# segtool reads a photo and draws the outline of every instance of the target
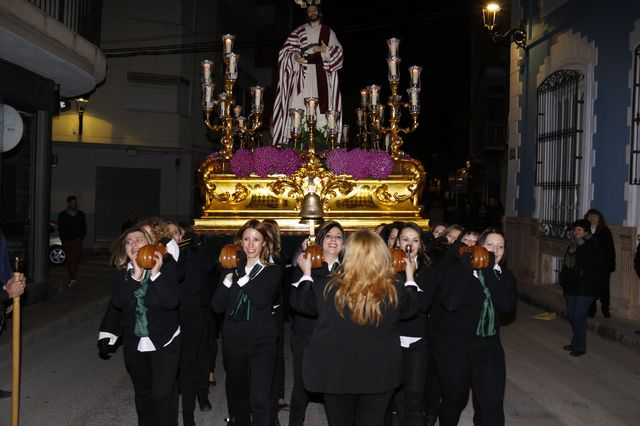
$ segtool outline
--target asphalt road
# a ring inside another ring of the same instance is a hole
[[[570,330],[565,320],[540,321],[530,318],[539,311],[521,302],[515,322],[502,329],[502,337],[507,359],[507,384],[505,406],[507,425],[609,425],[640,425],[640,353],[626,346],[590,333],[588,337],[588,354],[579,358],[569,357],[561,347],[568,342]],[[95,349],[96,331],[102,315],[98,315],[61,333],[41,339],[23,348],[21,425],[136,425],[136,420],[131,383],[124,367],[121,350],[107,362],[99,358]],[[196,419],[199,424],[222,425],[227,411],[223,386],[211,387],[210,399],[214,410],[202,414],[196,407]],[[322,404],[311,404],[307,411],[308,425],[326,425]],[[1,359],[0,364],[0,389],[10,389],[10,359]],[[10,399],[2,399],[0,403],[0,425],[10,425]],[[461,420],[460,425],[471,425],[472,409],[469,403]],[[286,350],[287,376],[287,396],[291,385],[290,351]],[[282,425],[287,425],[287,412],[280,412]],[[218,382],[223,383],[224,373],[218,370]]]

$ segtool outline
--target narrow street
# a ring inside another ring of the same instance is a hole
[[[624,425],[637,426],[640,418],[640,354],[628,347],[590,332],[588,338],[588,354],[578,358],[569,357],[561,346],[567,343],[570,331],[568,323],[561,319],[542,321],[530,318],[539,311],[521,302],[516,320],[501,330],[507,359],[507,386],[505,406],[507,425]],[[102,315],[97,315],[58,335],[46,337],[23,348],[21,425],[135,425],[136,421],[131,383],[124,367],[121,349],[108,362],[100,359],[95,348],[96,331]],[[196,407],[196,420],[202,425],[223,425],[226,414],[223,371],[218,369],[218,386],[211,388],[210,400],[213,406],[212,412],[202,413]],[[307,424],[313,426],[327,424],[321,404],[310,404]],[[10,359],[0,361],[0,389],[10,389]],[[2,399],[0,403],[0,424],[10,424],[10,399]],[[291,352],[286,349],[287,377],[287,399],[290,391]],[[461,420],[460,425],[471,425],[472,409],[469,403]],[[287,425],[287,412],[280,412],[280,422]]]

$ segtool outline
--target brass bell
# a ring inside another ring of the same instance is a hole
[[[301,210],[300,215],[302,219],[306,219],[317,220],[322,219],[323,215],[322,204],[320,197],[314,192],[308,192],[304,197]]]

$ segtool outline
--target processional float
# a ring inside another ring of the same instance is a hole
[[[238,74],[239,55],[233,52],[234,36],[226,33],[222,38],[224,70],[224,90],[216,97],[213,75],[213,61],[202,60],[202,102],[205,126],[212,131],[221,133],[222,150],[210,154],[198,168],[199,186],[202,197],[201,217],[195,220],[195,229],[201,233],[226,234],[236,231],[249,219],[276,219],[284,235],[305,234],[316,220],[337,220],[347,230],[373,228],[382,222],[412,221],[426,229],[429,221],[421,216],[422,210],[419,199],[425,185],[425,172],[421,162],[402,153],[403,139],[401,135],[412,133],[418,127],[421,66],[409,66],[408,101],[404,101],[399,91],[400,81],[399,38],[388,39],[388,78],[390,94],[386,105],[380,102],[380,86],[370,85],[360,91],[361,104],[357,111],[356,136],[354,141],[349,141],[349,125],[340,123],[340,113],[330,110],[326,112],[327,124],[320,133],[316,128],[318,98],[305,98],[305,109],[289,110],[291,137],[289,147],[258,147],[261,133],[263,106],[263,86],[251,87],[251,110],[247,116],[242,116],[242,107],[235,102],[234,88]],[[411,118],[409,126],[401,128],[400,121],[404,109]],[[317,135],[325,138],[326,151],[317,150]],[[360,147],[348,150],[356,142]]]

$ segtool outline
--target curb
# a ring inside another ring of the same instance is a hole
[[[110,300],[110,295],[88,302],[85,306],[68,311],[58,318],[50,321],[44,326],[35,328],[32,330],[22,333],[21,340],[21,345],[24,346],[43,338],[62,332],[69,329],[77,324],[105,311]],[[11,337],[9,336],[6,341],[0,344],[0,359],[8,359],[11,355]],[[7,323],[4,333],[11,335],[11,318]],[[96,328],[96,343],[98,330]]]
[[[640,335],[633,333],[626,333],[619,328],[611,325],[609,322],[599,318],[588,318],[587,324],[588,329],[603,337],[619,342],[640,352]],[[565,309],[559,308],[545,301],[537,299],[529,294],[523,293],[519,293],[519,298],[523,301],[531,305],[549,312],[554,312],[564,320],[568,321],[568,317]]]

